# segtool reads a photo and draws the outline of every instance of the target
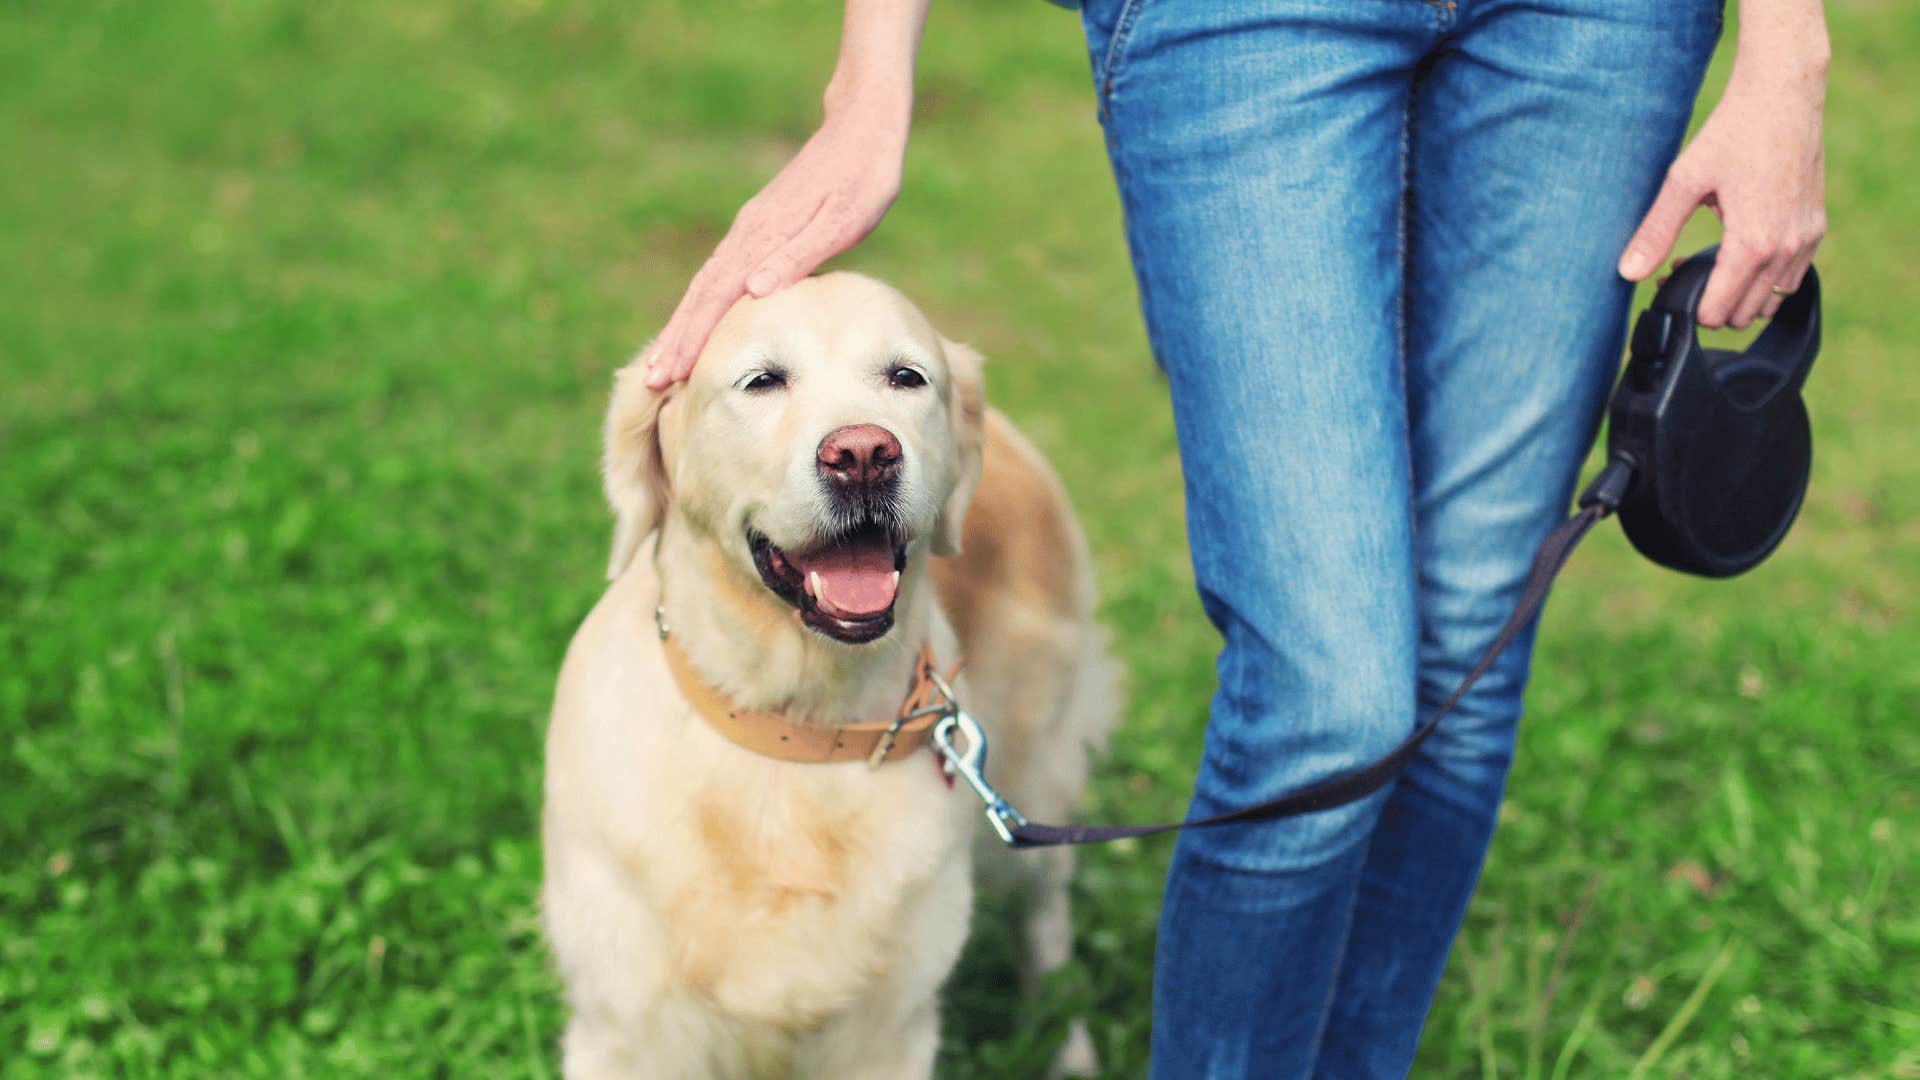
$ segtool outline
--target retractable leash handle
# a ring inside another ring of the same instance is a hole
[[[1811,433],[1800,391],[1821,344],[1819,275],[1810,267],[1798,291],[1786,299],[1765,330],[1742,352],[1703,348],[1697,334],[1697,310],[1718,249],[1708,248],[1681,263],[1634,326],[1628,365],[1609,408],[1609,457],[1630,462],[1637,475],[1619,509],[1626,535],[1643,556],[1676,570],[1712,577],[1734,576],[1758,564],[1778,545],[1797,516],[1811,470]]]
[[[1789,528],[1804,496],[1811,450],[1806,413],[1799,392],[1820,345],[1819,283],[1813,268],[1763,332],[1743,353],[1704,349],[1697,340],[1697,311],[1717,249],[1708,248],[1679,265],[1634,326],[1627,363],[1609,408],[1608,462],[1581,493],[1575,514],[1552,530],[1538,547],[1514,610],[1478,661],[1446,701],[1393,750],[1368,764],[1238,810],[1175,823],[1102,826],[1045,824],[1026,821],[984,778],[985,735],[949,695],[950,716],[936,729],[933,743],[950,771],[964,777],[986,805],[988,819],[1003,841],[1017,848],[1093,843],[1178,830],[1293,817],[1353,802],[1387,785],[1542,606],[1555,576],[1593,525],[1618,509],[1633,546],[1655,562],[1685,572],[1721,578],[1753,567],[1774,549]],[[960,728],[968,743],[961,749],[951,736]]]

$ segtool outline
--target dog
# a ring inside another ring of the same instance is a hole
[[[961,952],[972,908],[975,840],[987,835],[976,795],[944,774],[919,717],[888,740],[884,730],[957,663],[954,694],[989,733],[991,779],[1019,808],[1044,820],[1071,813],[1117,706],[1117,673],[1097,623],[1089,553],[1060,484],[1036,449],[982,399],[982,357],[940,335],[898,291],[864,276],[833,272],[731,308],[684,385],[656,394],[637,361],[618,373],[605,429],[604,485],[616,518],[606,592],[571,641],[559,678],[545,750],[543,923],[570,1009],[561,1046],[566,1077],[665,1080],[779,1076],[888,1080],[931,1076],[938,1042],[938,990]],[[1070,955],[1069,849],[1008,853],[987,837],[982,867],[1025,893],[1025,978],[1058,968]],[[1087,1030],[1074,1024],[1054,1071],[1087,1074],[1097,1066]]]

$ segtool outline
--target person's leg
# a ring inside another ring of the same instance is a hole
[[[1374,758],[1404,734],[1415,704],[1415,633],[1407,433],[1400,347],[1401,198],[1408,73],[1433,36],[1431,8],[1419,3],[1092,1],[1085,12],[1103,112],[1151,342],[1169,377],[1185,477],[1190,544],[1205,610],[1225,639],[1192,814],[1239,807]],[[1176,844],[1157,943],[1152,1076],[1282,1078],[1307,1074],[1339,965],[1360,868],[1381,797],[1287,822],[1185,833]]]
[[[1512,610],[1536,544],[1562,518],[1619,360],[1630,288],[1613,269],[1679,145],[1719,23],[1714,0],[1462,0],[1457,25],[1415,91],[1407,280],[1408,366],[1419,623],[1418,699],[1421,717],[1436,709],[1477,659]],[[1460,703],[1394,785],[1368,853],[1318,1073],[1330,1077],[1403,1075],[1409,1067],[1424,1018],[1491,838],[1512,750],[1532,641],[1530,628]]]

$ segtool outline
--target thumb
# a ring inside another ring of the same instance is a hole
[[[1660,266],[1672,249],[1682,227],[1700,203],[1706,192],[1701,186],[1670,171],[1653,204],[1630,241],[1618,264],[1618,274],[1630,281],[1641,281]]]

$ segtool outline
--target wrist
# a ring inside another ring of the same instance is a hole
[[[1829,37],[1817,4],[1809,10],[1791,3],[1772,10],[1752,3],[1743,5],[1731,80],[1738,83],[1777,86],[1808,86],[1823,90],[1831,57]]]
[[[911,70],[895,71],[844,65],[837,66],[823,94],[823,116],[827,123],[857,122],[866,125],[875,125],[904,139],[911,119],[913,90]]]
[[[1730,85],[1824,88],[1830,59],[1830,54],[1823,34],[1817,42],[1771,43],[1767,46],[1738,49],[1730,77]]]

